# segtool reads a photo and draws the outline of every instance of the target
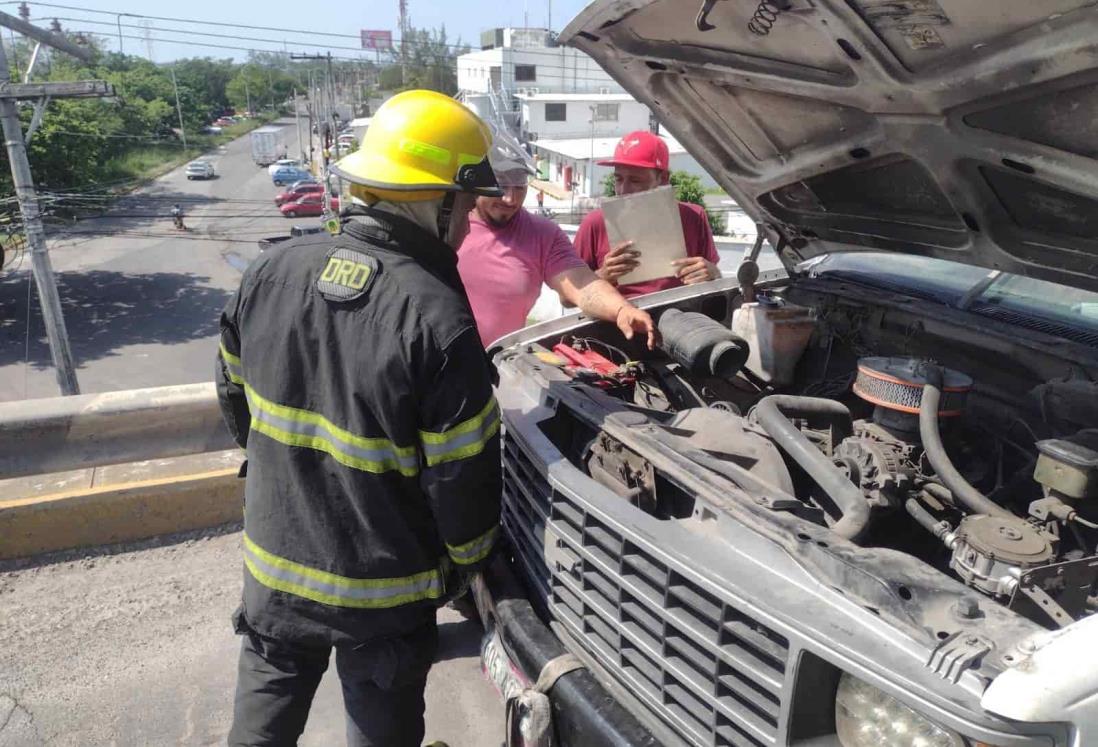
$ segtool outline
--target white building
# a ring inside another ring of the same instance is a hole
[[[648,107],[625,93],[602,94],[598,93],[520,93],[517,97],[519,101],[523,139],[563,139],[587,137],[614,137],[639,129],[648,129],[650,113]]]
[[[512,94],[525,93],[621,93],[625,91],[591,58],[579,50],[561,46],[549,46],[549,33],[543,29],[494,29],[482,34],[482,49],[457,57],[457,84],[460,91],[487,94],[491,90],[504,90]]]
[[[593,162],[611,158],[620,137],[539,139],[531,143],[539,167],[539,178],[568,191],[570,178],[576,195],[598,196],[602,194],[602,180],[613,171],[612,167],[600,166]],[[684,171],[699,177],[704,187],[715,187],[716,183],[678,141],[668,135],[662,134],[669,147],[670,171]]]
[[[519,101],[515,96],[551,93],[584,93],[607,94],[624,93],[624,89],[584,53],[572,48],[551,45],[551,36],[546,29],[525,29],[497,28],[482,33],[482,50],[460,55],[457,59],[457,83],[461,100],[480,116],[487,120],[505,124],[517,134],[521,131]]]

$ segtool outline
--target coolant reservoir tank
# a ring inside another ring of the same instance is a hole
[[[764,297],[757,302],[744,304],[733,313],[732,332],[749,343],[750,353],[745,367],[753,374],[764,381],[779,386],[786,385],[792,382],[794,370],[807,345],[816,325],[814,309]]]

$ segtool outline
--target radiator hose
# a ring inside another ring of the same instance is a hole
[[[967,481],[955,467],[946,452],[940,434],[938,413],[944,374],[939,366],[928,365],[924,371],[926,382],[923,389],[919,410],[919,423],[920,435],[926,457],[939,479],[952,494],[954,498],[975,513],[1002,517],[1015,518],[1012,513],[990,500]]]
[[[676,361],[697,375],[731,378],[739,372],[747,360],[750,350],[748,343],[715,320],[699,312],[685,312],[674,308],[665,310],[659,318],[658,327],[662,337],[661,348]]]
[[[845,539],[856,541],[867,528],[870,517],[870,508],[860,488],[855,485],[789,419],[788,414],[815,419],[824,418],[842,427],[847,435],[851,430],[851,414],[843,404],[828,399],[785,395],[772,395],[764,398],[757,404],[754,411],[757,422],[783,451],[799,465],[820,487],[841,511],[841,517],[830,529]]]

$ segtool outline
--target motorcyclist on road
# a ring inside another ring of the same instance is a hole
[[[171,213],[174,225],[176,229],[183,230],[185,229],[183,218],[183,211],[180,205],[177,203],[172,205]]]

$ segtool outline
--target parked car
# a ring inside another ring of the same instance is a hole
[[[261,250],[266,250],[280,243],[296,237],[326,232],[328,228],[323,224],[296,224],[291,227],[289,235],[270,237],[258,240],[257,244]]]
[[[293,201],[284,203],[279,208],[284,217],[293,218],[304,216],[319,216],[323,215],[324,199],[324,192],[314,192],[302,195]],[[338,196],[331,196],[331,207],[334,213],[339,211],[339,200]]]
[[[214,125],[210,125],[203,128],[202,132],[206,134],[220,134],[222,131],[222,127]]]
[[[282,186],[285,184],[290,184],[310,177],[311,174],[298,168],[290,166],[283,166],[274,171],[272,177],[273,184],[276,186]]]
[[[289,167],[300,169],[303,169],[301,162],[297,159],[281,158],[268,166],[268,171],[271,176],[274,177],[274,172],[280,168]]]
[[[490,345],[498,371],[504,475],[503,550],[477,587],[477,605],[489,631],[484,663],[506,692],[522,691],[571,652],[584,664],[548,690],[558,743],[568,745],[1059,747],[1098,745],[1098,387],[1098,151],[1094,146],[1098,11],[1090,2],[998,3],[992,15],[963,0],[936,0],[932,15],[874,1],[768,3],[765,19],[751,4],[705,2],[697,15],[672,0],[595,0],[568,25],[559,40],[583,51],[654,114],[760,228],[759,240],[733,276],[633,299],[657,318],[663,341],[654,351],[608,324],[571,316],[522,330]],[[528,689],[514,714],[514,732],[536,744],[531,705],[538,694]],[[758,276],[764,258],[779,269]]]
[[[289,190],[293,190],[305,185],[314,184],[319,184],[318,180],[310,175],[308,178],[299,180],[291,184],[286,188]]]
[[[188,180],[199,179],[209,179],[215,177],[215,170],[213,165],[209,161],[201,160],[197,160],[188,164],[185,170],[185,173]]]
[[[328,229],[322,224],[296,224],[291,227],[290,233],[291,237],[295,237],[325,232]]]
[[[292,202],[307,194],[311,194],[315,193],[320,194],[324,194],[324,186],[316,182],[297,182],[294,186],[276,195],[274,199],[276,205],[281,205],[288,202]]]

